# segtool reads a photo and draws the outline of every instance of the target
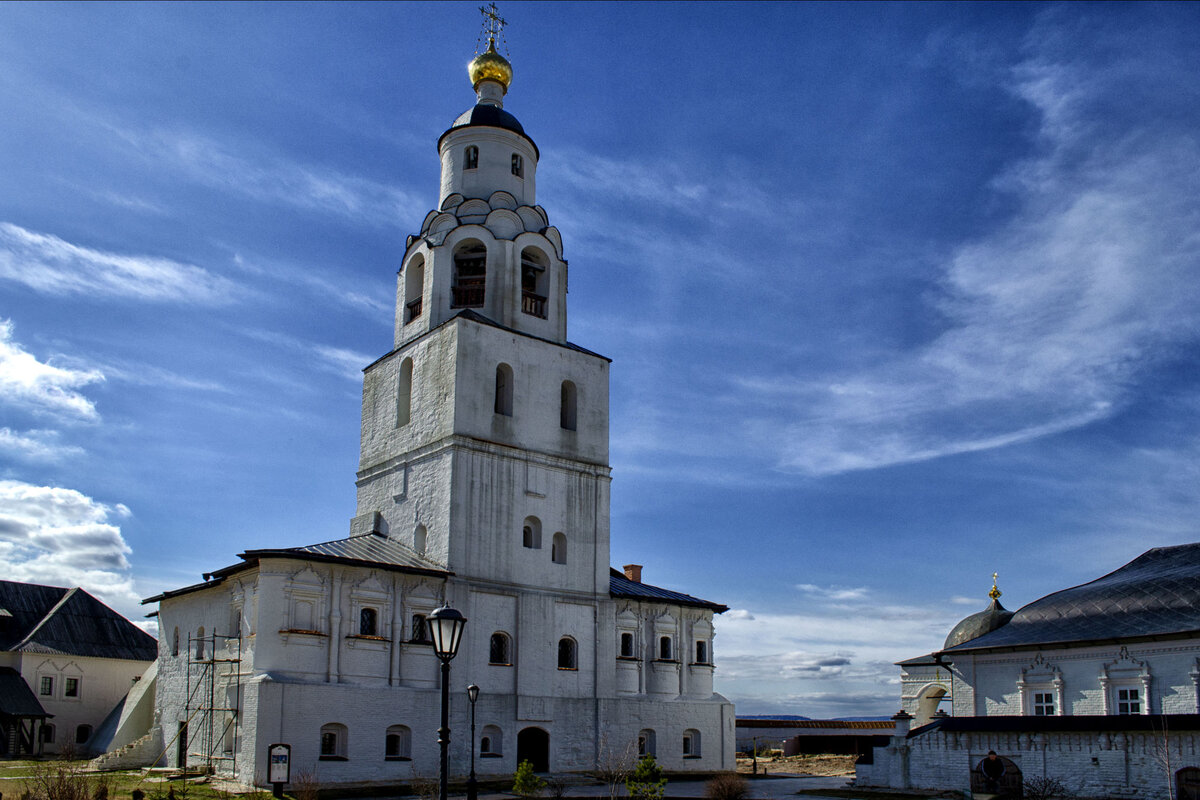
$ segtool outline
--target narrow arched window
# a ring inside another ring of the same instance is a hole
[[[522,533],[522,541],[523,547],[531,549],[541,549],[541,524],[539,519],[531,516],[526,518],[523,524]]]
[[[172,643],[172,656],[179,656],[180,640],[179,627],[174,628]]]
[[[387,728],[385,734],[385,760],[411,760],[411,730],[405,725],[394,725]]]
[[[656,755],[656,735],[654,730],[650,729],[644,729],[639,732],[637,744],[638,748],[638,754],[640,757]]]
[[[502,363],[496,367],[495,386],[495,402],[494,407],[495,413],[511,417],[513,413],[513,371],[509,365]]]
[[[359,627],[359,635],[366,636],[377,636],[377,610],[370,607],[361,608],[360,614]]]
[[[492,633],[490,640],[489,655],[489,664],[494,665],[502,665],[507,666],[511,665],[510,654],[510,640],[506,633],[500,632]]]
[[[486,282],[486,266],[487,254],[486,247],[476,239],[460,244],[454,253],[454,278],[452,288],[452,307],[461,308],[480,307],[484,305]]]
[[[427,531],[424,525],[418,525],[414,531],[414,549],[417,553],[425,555],[427,546]]]
[[[195,657],[197,660],[201,660],[205,658],[205,629],[201,626],[198,630],[195,646]]]
[[[620,636],[620,658],[635,658],[634,647],[634,635],[629,632],[622,632]]]
[[[694,729],[688,729],[683,733],[682,748],[684,758],[699,758],[701,755],[701,735],[699,731]]]
[[[512,156],[512,174],[517,177],[523,177],[523,157],[519,154],[514,153]]]
[[[489,724],[484,726],[482,730],[482,736],[480,740],[480,756],[487,758],[499,758],[503,753],[503,735],[501,729],[497,726]]]
[[[479,152],[478,147],[472,145],[467,147],[465,151],[464,164],[464,170],[473,170],[478,168]]]
[[[556,532],[552,538],[552,562],[559,564],[567,564],[567,541],[565,535],[561,532]]]
[[[396,427],[403,427],[409,423],[411,415],[411,402],[413,371],[413,362],[411,358],[405,358],[400,367],[397,384],[396,419]]]
[[[577,427],[577,390],[575,384],[571,381],[562,381],[560,396],[560,427],[567,430],[575,431]]]
[[[319,751],[319,760],[347,760],[347,746],[348,732],[346,726],[338,723],[330,723],[322,726],[320,730]]]
[[[708,664],[709,662],[708,643],[703,640],[698,640],[696,643],[696,664]]]
[[[424,257],[417,256],[407,265],[404,284],[405,288],[404,300],[405,304],[405,324],[412,322],[421,316],[423,308],[424,270]]]
[[[530,246],[521,252],[521,269],[522,313],[544,319],[547,319],[548,275],[548,258],[539,250]]]
[[[560,639],[558,646],[558,669],[563,670],[577,670],[577,645],[574,639],[570,637],[564,637]]]
[[[659,660],[672,660],[673,656],[672,640],[670,636],[662,636],[659,640]]]

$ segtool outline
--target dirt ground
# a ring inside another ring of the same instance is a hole
[[[758,757],[758,773],[775,774],[789,774],[823,776],[853,776],[855,772],[855,755],[799,755],[790,757],[778,756]],[[737,773],[750,774],[754,771],[752,759],[739,757],[737,761]]]

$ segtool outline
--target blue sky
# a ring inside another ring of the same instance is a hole
[[[892,714],[899,706],[894,661],[935,649],[956,620],[982,607],[995,570],[1009,608],[1112,570],[1151,546],[1200,540],[1200,257],[1200,7],[1190,4],[503,4],[515,80],[505,103],[540,146],[539,201],[562,232],[572,271],[569,338],[612,357],[612,563],[645,563],[645,580],[730,604],[717,626],[718,687],[745,713]],[[437,199],[436,137],[474,100],[464,72],[480,28],[475,4],[28,4],[0,3],[0,574],[20,580],[83,585],[127,614],[142,614],[136,599],[192,582],[244,549],[342,537],[353,514],[362,367],[390,349],[394,279],[405,241]]]

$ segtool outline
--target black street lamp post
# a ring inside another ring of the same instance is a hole
[[[475,713],[476,703],[479,693],[479,687],[472,683],[467,689],[471,710],[471,748],[470,773],[467,788],[467,800],[477,800],[477,785],[475,769],[476,727]]]
[[[439,800],[448,800],[448,755],[450,735],[449,720],[449,689],[450,661],[456,656],[467,619],[458,611],[448,606],[444,606],[435,610],[428,618],[429,630],[435,653],[441,663],[441,724],[438,731],[440,750],[440,783]]]

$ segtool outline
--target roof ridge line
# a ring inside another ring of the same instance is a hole
[[[65,591],[63,595],[55,604],[29,632],[21,641],[12,647],[12,650],[17,650],[30,643],[34,635],[45,626],[48,622],[79,589],[79,587],[71,587]]]

